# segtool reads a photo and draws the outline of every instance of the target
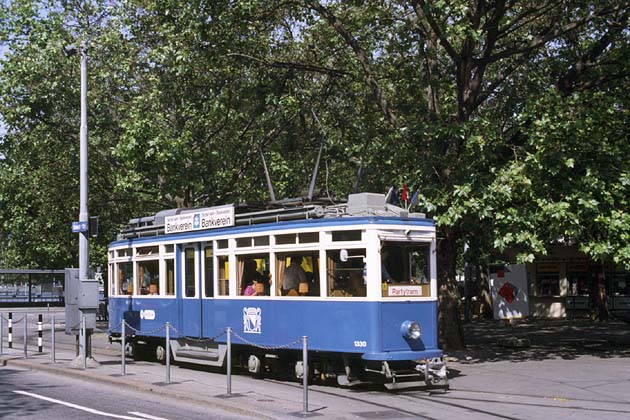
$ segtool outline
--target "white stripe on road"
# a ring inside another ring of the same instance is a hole
[[[24,391],[12,391],[15,393],[28,396],[50,402],[62,405],[94,414],[118,419],[129,420],[143,420],[142,418],[119,415],[104,412],[90,408],[67,402],[32,393]],[[144,417],[147,418],[153,418],[151,417]],[[139,412],[134,414],[140,414]],[[158,419],[157,417],[154,419]]]
[[[139,412],[130,412],[128,413],[136,416],[141,417],[152,420],[169,420],[161,417],[158,417],[143,413]]]

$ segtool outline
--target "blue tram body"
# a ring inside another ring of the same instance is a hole
[[[235,214],[223,205],[215,215],[212,208],[137,220],[110,246],[109,257],[110,271],[109,332],[112,339],[120,339],[123,320],[135,351],[148,348],[158,359],[164,359],[165,323],[172,325],[171,347],[174,360],[224,367],[228,326],[234,332],[231,340],[236,358],[255,375],[294,366],[296,375],[300,377],[301,337],[308,337],[310,375],[319,379],[336,378],[340,384],[349,385],[365,380],[392,383],[420,379],[431,385],[446,385],[446,368],[437,341],[437,294],[435,260],[435,230],[433,221],[385,203],[384,196],[376,194],[357,194],[350,197],[347,204],[325,207],[311,206]],[[222,218],[234,218],[227,227],[193,229],[205,221],[194,215],[207,211],[206,226]],[[299,272],[299,283],[290,284],[295,272]],[[249,265],[253,280],[247,280]],[[170,229],[179,231],[171,234],[163,233]]]

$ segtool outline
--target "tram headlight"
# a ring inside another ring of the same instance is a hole
[[[421,335],[421,325],[416,321],[412,321],[406,320],[401,325],[401,332],[404,337],[413,340],[418,340]]]

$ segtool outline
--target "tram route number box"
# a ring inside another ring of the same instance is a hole
[[[81,316],[85,315],[85,323],[86,329],[92,329],[96,328],[96,315],[98,307],[98,281],[94,279],[79,280],[79,269],[73,268],[67,268],[65,271],[65,313],[66,323],[65,333],[69,335],[78,335],[81,327]]]

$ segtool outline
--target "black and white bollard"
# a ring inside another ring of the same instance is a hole
[[[55,345],[55,317],[53,313],[51,321],[51,359],[52,363],[56,363],[56,359],[55,350],[56,352]]]
[[[170,323],[166,322],[165,342],[166,356],[166,384],[170,384]]]
[[[227,395],[230,396],[231,394],[231,363],[232,365],[231,356],[231,327],[227,326],[227,359],[226,363],[227,373]]]
[[[38,352],[42,354],[43,348],[43,315],[39,313],[38,318],[38,322],[37,326],[38,330]]]
[[[8,347],[10,350],[13,346],[13,313],[9,311],[8,318]]]
[[[84,370],[88,369],[87,368],[87,349],[86,326],[85,317],[86,316],[82,315],[81,320],[81,329],[80,333],[81,337],[81,345],[82,349],[81,351],[82,365]]]
[[[121,374],[125,376],[125,368],[126,370],[125,361],[126,339],[125,324],[126,324],[125,320],[123,320],[121,326],[121,347],[122,351],[121,352]]]
[[[306,414],[308,413],[308,379],[309,373],[308,375],[309,370],[308,363],[308,348],[307,344],[308,340],[307,336],[302,336],[303,346],[303,413]]]

